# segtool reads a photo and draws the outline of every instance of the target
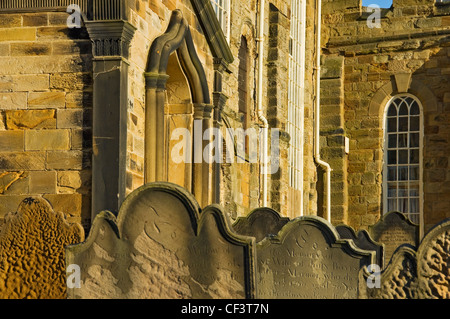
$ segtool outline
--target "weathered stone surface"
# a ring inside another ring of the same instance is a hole
[[[254,247],[254,238],[235,235],[231,232],[227,219],[218,206],[209,206],[200,213],[200,209],[194,198],[179,186],[167,183],[154,183],[143,186],[129,195],[123,204],[117,218],[111,213],[106,211],[97,215],[86,242],[81,244],[67,247],[67,264],[78,264],[81,269],[81,289],[69,289],[69,298],[242,298],[254,296],[254,272],[251,260]]]
[[[242,235],[254,237],[256,238],[256,243],[262,240],[266,237],[270,235],[276,235],[287,222],[289,222],[289,218],[280,216],[278,212],[270,208],[257,208],[251,212],[245,217],[239,217],[232,226],[235,232]]]
[[[65,92],[35,92],[29,93],[28,100],[28,106],[33,108],[37,107],[42,108],[50,108],[54,107],[57,108],[61,108],[65,106]]]
[[[384,248],[383,244],[378,243],[373,240],[370,236],[366,230],[360,230],[356,233],[355,230],[349,226],[345,225],[337,225],[336,229],[342,239],[347,239],[352,240],[358,248],[365,250],[371,250],[375,251],[376,255],[376,264],[383,268],[384,266]]]
[[[16,213],[6,214],[5,220],[0,229],[0,298],[9,299],[36,298],[66,298],[65,245],[77,243],[84,240],[84,231],[79,224],[68,225],[63,214],[54,212],[48,202],[41,198],[26,198],[19,206]]]
[[[65,150],[70,149],[70,138],[68,130],[52,130],[29,130],[25,131],[25,149],[33,151],[34,150]]]
[[[395,250],[402,244],[409,244],[415,247],[417,247],[419,243],[419,226],[413,223],[403,214],[399,212],[390,212],[382,217],[375,225],[369,226],[369,233],[373,240],[385,245],[385,260],[389,262]]]
[[[431,229],[421,242],[417,252],[417,256],[418,294],[418,298],[431,299],[450,299],[450,219],[446,219]]]
[[[292,299],[315,298],[358,298],[358,277],[362,267],[374,263],[375,252],[362,250],[356,247],[353,241],[342,239],[331,224],[319,217],[307,216],[294,219],[287,223],[275,237],[267,237],[257,245],[257,298],[287,298]]]
[[[360,283],[361,298],[380,299],[413,299],[417,297],[416,283],[417,277],[417,268],[416,253],[415,249],[408,245],[400,246],[391,259],[389,264],[386,269],[381,272],[381,274],[372,274],[372,276],[378,275],[379,287],[369,288],[367,284],[368,280],[376,284],[376,278],[369,278],[369,274],[365,268],[366,272],[362,275]]]
[[[24,135],[23,131],[1,131],[0,134],[0,150],[4,152],[23,151],[24,149]]]
[[[55,109],[46,109],[44,110],[30,110],[8,111],[5,112],[6,121],[6,125],[7,129],[13,130],[26,129],[52,129],[56,128],[56,124]]]

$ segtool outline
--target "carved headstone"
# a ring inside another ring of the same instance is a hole
[[[430,299],[434,298],[445,299],[450,299],[450,219],[446,219],[431,229],[422,241],[418,249],[417,254],[418,298]]]
[[[278,233],[281,228],[289,221],[289,218],[280,216],[280,214],[274,210],[270,208],[257,208],[251,212],[248,216],[238,218],[233,225],[234,231],[238,233],[243,235],[255,237],[257,242],[263,240],[266,236],[270,235],[274,235]]]
[[[385,261],[388,262],[391,258],[395,250],[402,244],[408,244],[417,247],[419,243],[419,226],[413,223],[403,214],[399,212],[390,212],[382,217],[375,225],[369,226],[369,233],[374,241],[384,244],[385,248]]]
[[[366,268],[361,277],[360,284],[361,298],[380,299],[414,299],[417,295],[417,271],[416,252],[413,247],[406,244],[398,248],[393,255],[388,265],[382,272],[377,274],[373,270],[370,274]],[[378,280],[378,286],[368,287],[368,281]],[[379,276],[379,277],[368,278],[371,276]]]
[[[258,298],[289,299],[314,298],[358,298],[358,277],[362,267],[373,263],[375,256],[374,251],[365,251],[357,248],[352,241],[341,239],[332,225],[320,217],[308,216],[294,219],[285,225],[276,236],[267,237],[257,245],[257,276]]]
[[[365,250],[371,250],[375,251],[376,255],[376,264],[383,268],[384,266],[384,249],[383,244],[378,243],[373,240],[370,236],[366,230],[360,230],[356,233],[354,229],[347,225],[337,225],[336,229],[342,239],[348,239],[352,240],[358,248]]]
[[[108,212],[102,212],[96,218],[88,238],[85,243],[67,247],[67,263],[79,265],[81,272],[80,288],[69,289],[69,298],[254,298],[254,272],[251,260],[254,258],[254,238],[241,236],[233,234],[226,218],[218,206],[209,206],[200,213],[200,208],[192,196],[179,186],[168,183],[151,183],[140,188],[130,194],[124,202],[117,217]]]
[[[29,298],[38,299],[58,299],[67,297],[66,283],[65,246],[71,244],[77,243],[84,240],[84,231],[80,224],[69,224],[62,212],[55,213],[50,205],[44,198],[26,198],[20,203],[17,212],[5,215],[0,231],[0,299],[19,299]]]

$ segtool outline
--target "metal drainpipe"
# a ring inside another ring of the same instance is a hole
[[[331,223],[331,172],[332,170],[329,164],[321,159],[320,152],[320,77],[321,69],[320,65],[321,49],[321,8],[322,2],[321,0],[317,0],[317,30],[316,53],[316,89],[315,122],[315,144],[314,155],[316,163],[323,168],[326,172],[326,219]]]
[[[268,151],[268,122],[263,113],[262,107],[263,91],[263,67],[264,45],[264,31],[265,9],[265,0],[260,0],[260,5],[259,32],[258,37],[256,40],[258,43],[258,73],[257,96],[257,109],[258,119],[262,122],[263,126],[263,145],[261,150],[263,159],[262,160],[263,189],[263,201],[262,205],[267,208],[267,191],[268,165],[267,161],[268,157],[267,155]]]

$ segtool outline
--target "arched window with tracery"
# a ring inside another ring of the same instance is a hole
[[[395,95],[388,103],[385,112],[384,168],[383,166],[383,209],[384,213],[395,211],[401,212],[408,216],[410,220],[418,224],[422,222],[423,201],[422,190],[422,160],[423,138],[423,115],[421,103],[416,97],[410,94]]]

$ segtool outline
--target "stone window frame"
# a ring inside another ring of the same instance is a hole
[[[409,93],[413,95],[421,102],[423,115],[424,119],[428,111],[429,112],[433,112],[437,111],[438,105],[436,97],[432,91],[424,82],[420,80],[419,76],[414,76],[409,72],[399,72],[391,76],[391,80],[386,83],[377,90],[373,96],[369,104],[369,116],[379,118],[379,128],[383,131],[384,114],[387,103],[395,95],[403,93]],[[424,214],[421,215],[420,232],[422,238],[424,229]],[[423,203],[422,207],[425,207],[425,197],[422,191]],[[424,142],[423,147],[423,151],[426,152],[426,145]]]
[[[410,199],[419,199],[419,213],[412,213],[408,211],[400,211],[416,224],[423,225],[423,157],[424,135],[424,116],[422,103],[415,95],[408,93],[399,93],[391,97],[385,105],[383,119],[383,165],[382,174],[383,178],[382,189],[383,214],[389,213],[388,206],[388,171],[389,167],[388,154],[389,150],[401,151],[410,150],[409,141],[408,137],[408,147],[398,147],[398,140],[395,147],[389,147],[389,135],[399,135],[398,130],[392,132],[388,131],[388,127],[387,122],[390,116],[389,116],[388,112],[392,104],[397,100],[403,98],[412,98],[411,106],[415,101],[418,105],[419,109],[419,148],[419,164],[419,177],[417,181],[419,188],[419,192],[417,196],[411,196],[410,191],[409,184],[411,181],[409,174],[405,182],[408,182],[408,193],[406,197],[409,206]],[[416,130],[411,131],[409,125],[410,121],[408,121],[408,129],[404,132],[409,135],[411,132],[416,133]],[[398,162],[398,158],[396,158],[395,168],[402,166]],[[408,163],[403,166],[410,168],[410,164],[408,159]],[[408,110],[408,118],[415,115],[409,114],[409,107]],[[399,211],[398,205],[397,207],[391,211]],[[394,117],[398,120],[401,115],[397,115]],[[411,217],[413,215],[418,215],[417,219]],[[398,195],[392,198],[399,199]],[[394,182],[399,183],[398,178]],[[397,170],[395,174],[399,174]]]

